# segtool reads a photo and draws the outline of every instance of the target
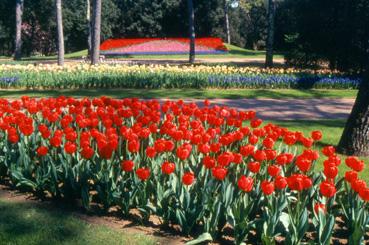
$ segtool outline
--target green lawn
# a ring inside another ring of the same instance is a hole
[[[207,99],[224,98],[230,99],[251,98],[294,99],[323,98],[355,98],[358,90],[322,90],[314,89],[306,90],[284,89],[96,89],[74,90],[70,89],[66,90],[11,90],[0,90],[0,97],[16,98],[25,95],[34,97],[55,96],[63,95],[67,96],[88,97],[94,97],[103,95],[118,98],[128,97],[151,98],[168,98],[172,99],[189,98]]]
[[[253,50],[246,49],[238,47],[234,45],[224,44],[228,48],[229,52],[225,54],[207,55],[197,55],[198,59],[204,58],[208,59],[231,58],[264,58],[265,56],[265,51]],[[129,59],[170,59],[168,58],[177,59],[184,59],[188,58],[188,55],[132,55],[128,56],[124,56],[120,58]],[[278,53],[273,56],[277,59],[281,58],[285,57],[281,54]],[[75,57],[74,53],[68,55]],[[88,51],[84,51],[84,55],[86,55]]]
[[[265,51],[258,51],[245,49],[232,45],[225,44],[229,50],[229,52],[225,54],[209,55],[197,55],[198,58],[212,59],[233,58],[265,58]],[[187,59],[188,55],[131,55],[129,56],[115,57],[115,59],[158,59],[164,59],[162,60],[171,59]],[[56,60],[57,56],[54,55],[50,56],[39,56],[23,57],[22,62],[42,61],[51,60]],[[82,57],[87,55],[87,50],[82,50],[76,52],[65,54],[65,59],[78,59]],[[1,61],[0,63],[16,64],[20,62],[13,61],[10,60],[6,61]],[[276,53],[273,58],[279,59],[285,57],[281,54]],[[11,57],[0,57],[5,58],[11,59]]]
[[[26,202],[7,201],[0,197],[0,244],[16,244],[39,245],[43,244],[47,245],[52,244],[74,245],[79,244],[93,245],[106,244],[157,244],[157,242],[153,237],[136,234],[128,234],[117,229],[112,229],[102,225],[91,225],[79,219],[64,211],[39,207],[33,203]]]

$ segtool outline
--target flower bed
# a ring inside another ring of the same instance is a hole
[[[102,54],[107,55],[157,55],[180,54],[189,54],[189,38],[140,38],[138,39],[109,39],[103,42],[100,48]],[[227,49],[220,38],[196,38],[195,41],[195,50],[196,54],[222,54],[227,53]]]
[[[50,65],[29,66],[15,65],[0,65],[0,87],[5,88],[42,88],[46,89],[69,88],[297,88],[356,89],[362,79],[354,75],[348,75],[321,69],[317,71],[309,70],[283,69],[266,69],[226,66],[180,66],[158,65],[103,65],[99,66],[79,65],[68,65],[61,67]]]
[[[329,245],[331,236],[337,231],[335,227],[336,217],[343,218],[346,235],[352,244],[359,244],[363,239],[368,221],[368,209],[369,191],[364,180],[358,179],[358,173],[364,169],[364,162],[355,157],[347,157],[345,163],[351,170],[347,171],[344,178],[337,176],[341,161],[332,146],[325,146],[322,152],[323,156],[313,148],[322,137],[321,131],[313,131],[309,136],[270,124],[263,124],[253,111],[241,111],[212,105],[206,100],[203,107],[181,101],[160,103],[156,101],[141,101],[137,99],[116,100],[104,97],[90,100],[60,97],[36,100],[24,97],[20,100],[9,101],[5,99],[0,99],[0,152],[0,178],[9,178],[13,185],[23,190],[30,190],[39,196],[49,195],[56,198],[80,199],[87,210],[92,201],[99,203],[106,209],[117,205],[124,215],[128,215],[131,209],[138,209],[144,220],[153,215],[158,215],[164,224],[178,224],[184,234],[192,234],[194,230],[204,232],[197,241],[214,239],[221,234],[225,225],[232,229],[234,242],[239,244],[246,239],[250,232],[256,230],[256,240],[265,244],[273,244],[277,235],[287,244],[299,244],[303,241]],[[314,168],[319,157],[324,157],[324,172],[315,172]]]

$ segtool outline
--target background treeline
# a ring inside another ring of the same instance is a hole
[[[369,0],[287,0],[280,3],[276,12],[276,27],[275,48],[279,50],[286,50],[286,60],[295,66],[315,66],[323,61],[328,61],[331,69],[363,71],[369,59],[368,53],[369,49]]]
[[[139,37],[188,37],[187,7],[185,0],[102,0],[102,41],[108,38]],[[57,40],[55,17],[54,0],[24,0],[23,27],[23,55],[38,54],[48,55],[56,52],[56,38]],[[266,24],[265,20],[266,10],[263,1],[258,0],[251,3],[243,3],[234,8],[229,7],[229,14],[232,43],[242,47],[262,48],[266,33]],[[73,52],[87,48],[88,23],[87,18],[87,0],[63,0],[63,14],[65,46],[66,52]],[[213,36],[220,37],[226,40],[225,33],[225,0],[198,0],[194,2],[196,21],[196,33],[197,37]],[[0,0],[0,55],[11,55],[14,49],[15,21],[15,0]]]
[[[287,63],[297,66],[316,66],[322,62],[328,62],[331,68],[343,70],[362,70],[365,66],[368,59],[369,39],[369,0],[280,0],[275,2],[276,6],[275,25],[275,37],[274,46],[276,50],[285,52]],[[183,37],[188,36],[187,6],[186,0],[102,0],[102,41],[108,38],[139,37]],[[230,25],[231,43],[244,48],[255,49],[264,49],[267,30],[267,1],[261,0],[194,0],[195,16],[195,28],[197,37],[212,36],[220,37],[226,40],[225,4],[229,5],[228,10]],[[45,55],[56,54],[56,30],[54,0],[24,0],[24,7],[22,39],[23,39],[22,53],[26,55],[39,54]],[[87,0],[63,0],[63,13],[65,48],[66,52],[73,52],[87,48],[88,23],[87,18]],[[15,20],[15,0],[0,0],[0,55],[11,55],[14,50]]]

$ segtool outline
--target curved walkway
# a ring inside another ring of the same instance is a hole
[[[332,119],[346,119],[349,115],[356,99],[321,99],[215,99],[209,100],[214,104],[231,107],[241,110],[255,110],[257,114],[261,119],[272,120],[309,120]],[[186,102],[194,101],[198,104],[202,104],[202,100],[189,99],[185,99]]]

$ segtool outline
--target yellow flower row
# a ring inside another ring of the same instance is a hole
[[[325,69],[319,70],[315,70],[287,68],[274,68],[268,69],[253,67],[240,67],[221,65],[212,66],[202,65],[161,65],[157,64],[145,65],[112,65],[104,64],[96,66],[92,66],[87,64],[68,64],[63,67],[51,64],[30,65],[18,65],[2,64],[0,67],[0,73],[9,71],[16,72],[49,72],[56,73],[60,72],[83,73],[88,73],[92,72],[97,73],[139,73],[144,72],[161,73],[159,72],[179,73],[216,74],[292,74],[299,73],[322,74],[330,75],[331,74],[339,74],[339,71],[332,71]]]

